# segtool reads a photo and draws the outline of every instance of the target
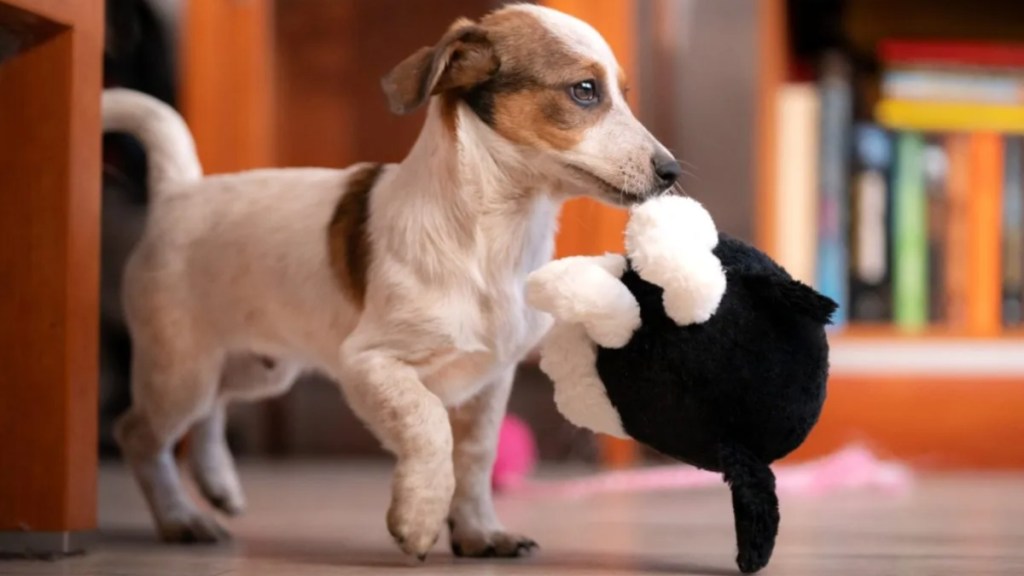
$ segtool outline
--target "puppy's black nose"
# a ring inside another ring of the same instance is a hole
[[[682,169],[678,161],[674,158],[668,155],[660,154],[656,154],[652,159],[653,168],[660,185],[665,188],[672,186],[679,178],[682,174]]]

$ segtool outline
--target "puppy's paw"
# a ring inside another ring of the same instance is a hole
[[[406,475],[398,474],[391,503],[387,516],[388,530],[399,546],[405,553],[423,560],[438,539],[446,518],[454,489],[454,479],[449,465],[448,472],[432,476],[413,475],[414,482]]]
[[[211,517],[197,512],[185,514],[178,518],[166,519],[159,527],[160,536],[163,541],[171,543],[192,544],[210,544],[230,540],[230,533]]]
[[[528,537],[499,530],[490,531],[472,530],[460,530],[459,525],[449,522],[451,532],[450,536],[452,553],[459,557],[478,557],[515,558],[531,555],[538,547],[537,543]]]
[[[246,503],[244,496],[238,492],[214,490],[208,490],[204,488],[202,491],[203,496],[215,507],[228,516],[236,516],[240,515],[245,511]]]

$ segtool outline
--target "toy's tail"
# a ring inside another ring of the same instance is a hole
[[[158,99],[136,91],[120,88],[105,89],[102,98],[102,110],[103,128],[105,132],[123,132],[138,138],[147,153],[150,194],[159,195],[170,185],[196,180],[203,176],[192,136],[180,115],[172,108]]]
[[[775,491],[775,477],[769,466],[756,458],[744,448],[736,445],[723,445],[720,449],[720,458],[725,480],[731,488],[738,551],[737,564],[743,573],[753,573],[766,566],[772,555],[780,519],[777,497]]]
[[[838,304],[833,300],[819,293],[815,290],[799,281],[786,278],[766,276],[750,276],[743,279],[751,285],[756,285],[759,293],[770,298],[773,304],[779,305],[804,316],[813,321],[822,324],[830,324],[832,320],[832,315],[838,308]]]

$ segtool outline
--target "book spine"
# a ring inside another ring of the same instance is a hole
[[[780,209],[775,210],[775,225],[778,232],[777,253],[779,263],[795,278],[809,285],[814,285],[817,253],[818,217],[818,171],[817,156],[820,125],[818,89],[813,83],[796,83],[783,86],[778,97],[778,155],[776,197]]]
[[[882,99],[876,104],[875,115],[882,124],[894,129],[903,130],[946,132],[961,131],[989,131],[1011,133],[1024,133],[1024,106],[1016,105],[975,104],[971,103],[918,101],[899,99]]]
[[[852,122],[852,91],[848,65],[843,56],[836,53],[826,54],[819,88],[821,95],[820,103],[821,131],[819,146],[819,213],[819,236],[816,272],[818,291],[839,303],[839,308],[833,316],[833,326],[841,328],[847,321],[849,301],[848,297],[847,232],[846,211],[848,207],[849,163]]]
[[[1005,142],[1002,231],[1003,235],[1003,250],[1002,321],[1004,326],[1014,326],[1020,324],[1024,315],[1022,296],[1024,292],[1024,228],[1024,207],[1022,203],[1022,159],[1024,159],[1024,148],[1021,137],[1009,137]]]
[[[968,246],[970,239],[969,213],[970,207],[970,145],[969,136],[965,134],[951,134],[946,139],[945,145],[947,157],[949,161],[947,184],[946,252],[944,265],[945,293],[945,320],[949,327],[958,330],[965,329],[967,325],[967,287],[969,283],[969,255]]]
[[[924,139],[919,133],[905,132],[898,135],[894,192],[894,260],[893,264],[894,320],[897,326],[906,330],[918,330],[926,326],[928,321],[928,261],[926,216],[927,208],[924,174]]]
[[[854,127],[854,152],[855,164],[851,194],[852,205],[850,226],[851,231],[850,316],[853,321],[877,322],[890,320],[892,306],[890,274],[891,230],[889,223],[890,185],[892,173],[892,143],[890,134],[876,124],[864,123]]]
[[[1001,216],[1004,170],[1004,156],[1003,135],[992,132],[978,132],[970,135],[970,160],[968,220],[969,224],[967,301],[968,309],[968,330],[972,335],[988,337],[998,335],[1001,323],[1002,268],[1001,263]]]
[[[948,159],[942,136],[933,136],[926,140],[923,163],[927,207],[926,220],[928,243],[928,264],[929,292],[928,297],[929,321],[935,325],[946,321],[946,298],[945,265],[948,249],[947,232],[948,197],[947,193]]]
[[[1024,105],[1024,77],[939,70],[917,69],[890,69],[883,73],[881,93],[883,98],[898,100],[915,100],[985,104]]]
[[[887,64],[906,63],[915,63],[956,64],[966,66],[985,66],[1007,68],[1024,67],[1024,45],[1003,43],[977,42],[935,42],[888,39],[879,43],[877,52],[881,61]]]

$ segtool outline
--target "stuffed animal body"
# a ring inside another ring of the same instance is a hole
[[[554,382],[556,403],[560,412],[575,424],[599,432],[634,439],[678,460],[722,474],[731,487],[738,548],[737,562],[742,572],[754,572],[769,563],[780,520],[771,463],[798,448],[816,423],[825,401],[829,350],[825,329],[837,304],[794,279],[765,254],[739,240],[717,232],[709,215],[694,199],[666,195],[632,208],[626,234],[627,255],[564,258],[537,270],[528,280],[527,298],[533,306],[551,313],[556,321],[541,350],[541,368]]]

